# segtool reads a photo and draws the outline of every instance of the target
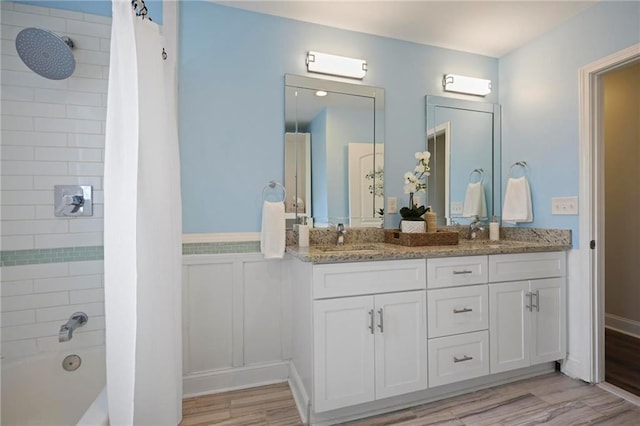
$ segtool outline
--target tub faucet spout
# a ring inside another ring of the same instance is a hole
[[[87,314],[83,312],[75,312],[70,318],[67,322],[60,327],[59,334],[59,342],[65,342],[70,340],[73,336],[73,331],[77,328],[85,325],[88,320]]]

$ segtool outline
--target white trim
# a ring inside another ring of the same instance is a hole
[[[640,56],[640,44],[636,44],[600,59],[579,69],[579,145],[580,173],[579,206],[580,216],[579,225],[581,270],[580,275],[589,285],[589,315],[585,325],[588,329],[588,338],[583,351],[586,356],[585,365],[589,365],[590,371],[582,379],[597,383],[604,380],[604,345],[603,341],[604,327],[604,284],[603,273],[604,251],[603,226],[602,179],[599,175],[601,168],[596,165],[603,160],[599,152],[602,128],[600,123],[601,99],[599,79],[601,75],[634,60]],[[593,239],[597,241],[596,250],[590,250],[588,242]]]
[[[293,362],[290,363],[289,385],[299,414],[303,424],[308,424],[309,418],[310,398],[305,390],[304,385],[297,371]]]
[[[444,134],[445,155],[444,164],[446,165],[445,169],[444,188],[444,217],[447,225],[451,225],[452,219],[450,209],[450,166],[451,146],[451,120],[438,125],[434,128],[427,130],[426,141],[426,150],[429,150],[429,138],[433,136],[434,142],[434,147],[437,142],[437,137]]]
[[[182,241],[184,243],[197,243],[220,242],[251,242],[260,241],[260,232],[247,232],[243,233],[197,233],[183,234]]]
[[[597,386],[606,391],[627,401],[639,407],[640,407],[640,397],[618,387],[606,382],[597,384]]]
[[[236,368],[230,368],[222,370],[209,371],[186,375],[183,378],[183,398],[224,392],[284,382],[288,381],[290,361],[281,361],[272,363]]]
[[[640,322],[629,319],[611,314],[605,314],[605,327],[636,338],[640,338]]]

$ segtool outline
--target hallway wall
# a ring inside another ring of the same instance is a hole
[[[640,335],[640,311],[637,306],[640,299],[640,235],[640,227],[635,225],[640,207],[640,136],[640,62],[608,73],[603,77],[604,95],[605,207],[605,310],[608,324],[626,331],[634,331]]]

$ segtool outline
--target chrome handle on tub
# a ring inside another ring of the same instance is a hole
[[[527,297],[529,301],[528,300],[528,305],[525,305],[526,308],[530,311],[532,311],[532,294],[531,292],[527,292],[525,295],[525,297]]]
[[[466,355],[462,356],[464,357],[458,358],[454,356],[453,358],[453,362],[456,363],[468,361],[473,359],[474,358]]]
[[[453,273],[454,275],[471,274],[474,272],[470,270],[454,270]]]
[[[378,310],[378,313],[380,317],[379,323],[378,327],[379,327],[381,333],[385,332],[384,331],[384,326],[383,321],[384,316],[383,315],[383,310],[382,308]]]
[[[539,303],[539,289],[538,291],[537,289],[535,293],[531,293],[533,298],[534,295],[536,300],[535,306],[531,301],[531,305],[532,309],[535,307],[537,312],[541,311],[540,310]]]
[[[453,312],[455,314],[471,312],[474,310],[470,308],[456,309],[454,307]]]
[[[368,313],[370,317],[370,323],[368,327],[370,330],[371,334],[374,334],[374,311],[372,308]]]

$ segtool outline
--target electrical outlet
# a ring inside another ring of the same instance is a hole
[[[578,197],[553,197],[552,200],[552,215],[578,215]]]
[[[397,198],[395,197],[387,197],[387,200],[386,213],[391,214],[396,214],[397,212]]]
[[[463,203],[461,202],[452,202],[451,205],[451,214],[462,214],[463,212]]]

